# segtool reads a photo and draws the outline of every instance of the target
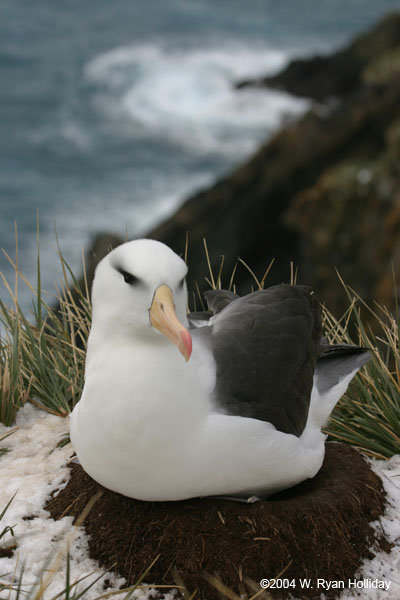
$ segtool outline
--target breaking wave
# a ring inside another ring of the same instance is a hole
[[[100,110],[122,127],[134,129],[136,136],[162,138],[193,153],[244,156],[273,129],[279,125],[284,115],[301,113],[308,105],[307,101],[295,99],[284,93],[254,89],[234,90],[234,83],[244,77],[257,76],[280,69],[289,57],[284,53],[263,47],[251,48],[231,44],[224,47],[200,49],[168,48],[161,45],[142,44],[116,48],[97,57],[86,65],[85,74],[86,80],[96,87],[96,101]]]

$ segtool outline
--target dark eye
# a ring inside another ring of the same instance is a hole
[[[139,282],[139,278],[129,272],[123,271],[122,273],[125,283],[131,285],[135,284]]]
[[[140,282],[140,279],[131,273],[128,272],[122,269],[119,268],[117,269],[123,277],[125,283],[130,284],[128,285],[133,285]]]
[[[129,284],[133,284],[137,282],[138,280],[138,278],[132,274],[131,274],[127,272],[123,272],[123,275],[125,283]]]
[[[183,288],[184,284],[184,280],[185,280],[183,277],[182,279],[179,283],[178,286],[179,288]]]

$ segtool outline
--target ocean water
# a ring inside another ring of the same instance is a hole
[[[196,190],[208,185],[244,159],[288,117],[303,113],[309,103],[281,93],[256,90],[234,91],[233,83],[239,79],[278,71],[291,57],[329,51],[350,40],[354,34],[366,29],[390,10],[400,9],[400,0],[301,0],[217,0],[99,0],[95,2],[40,0],[3,0],[0,10],[0,246],[15,257],[15,222],[18,229],[20,269],[30,278],[35,278],[37,218],[39,214],[43,284],[50,292],[61,276],[56,253],[55,226],[63,252],[74,271],[79,272],[81,251],[95,233],[106,230],[131,237],[140,235],[163,219]],[[11,282],[13,270],[4,256],[0,257],[0,269]],[[20,285],[20,300],[26,306],[29,302],[29,291]],[[3,285],[0,296],[7,301],[8,295]]]

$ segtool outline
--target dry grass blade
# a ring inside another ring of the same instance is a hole
[[[275,261],[275,258],[272,258],[260,282],[260,286],[262,290],[264,287],[265,281]]]
[[[221,595],[223,598],[227,598],[230,600],[244,600],[237,594],[231,589],[227,586],[217,577],[208,573],[203,573],[203,576],[209,584],[213,586]]]
[[[13,429],[6,432],[1,435],[0,436],[0,442],[4,441],[7,438],[20,429],[19,428],[18,426],[16,427],[13,428]]]
[[[208,282],[212,289],[216,289],[216,286],[212,269],[211,264],[210,258],[207,245],[206,239],[204,237],[203,241],[205,252],[208,268],[210,277],[210,281],[206,278],[207,283]]]
[[[242,259],[238,256],[238,262],[242,264],[250,274],[254,280],[257,286],[257,289],[260,290],[264,289],[265,282],[270,271],[275,261],[274,257],[270,262],[265,271],[260,281],[254,272],[248,264]],[[233,278],[234,274],[233,272],[231,280],[231,285]],[[234,270],[236,270],[236,265]]]
[[[243,600],[243,596],[238,594],[226,585],[217,577],[208,573],[204,573],[203,576],[209,584],[213,586],[221,595],[222,598],[227,598],[230,600]],[[260,589],[260,584],[247,577],[244,577],[244,581],[252,591],[257,592],[247,600],[254,600],[257,598],[263,598],[268,600],[272,597],[267,591],[269,586]],[[279,579],[290,567],[293,561],[291,560],[276,576],[270,579],[270,586],[273,581]]]
[[[260,598],[260,600],[272,600],[272,597],[268,590],[263,588],[264,589],[259,589],[260,587],[260,583],[253,580],[245,576],[244,580],[249,589],[256,593],[251,597],[254,600],[254,598]]]
[[[294,264],[291,260],[290,267],[290,284],[293,286],[297,284],[298,268],[298,267],[294,268]]]
[[[184,600],[191,600],[191,598],[195,598],[195,596],[197,592],[197,590],[195,590],[191,595],[187,588],[179,572],[175,569],[173,569],[172,574],[177,587],[182,595]]]
[[[238,262],[236,262],[232,271],[232,272],[228,288],[229,291],[233,291],[235,293],[234,279],[236,272],[238,264]]]
[[[248,271],[250,273],[257,285],[257,289],[262,289],[262,285],[260,281],[258,279],[254,272],[246,262],[244,261],[239,257],[238,260]]]
[[[186,230],[185,237],[185,241],[184,256],[184,260],[187,265],[188,263],[188,257],[189,239],[189,232],[190,231]]]
[[[289,569],[293,562],[293,560],[290,560],[288,564],[274,577],[270,578],[270,582],[268,586],[267,587],[260,590],[249,599],[250,600],[254,600],[262,595],[268,588],[272,583],[273,581],[277,580],[282,577],[283,574]]]
[[[133,587],[132,587],[124,598],[124,600],[127,600],[140,585],[148,573],[150,572],[154,565],[159,559],[161,555],[159,553],[143,573]]]

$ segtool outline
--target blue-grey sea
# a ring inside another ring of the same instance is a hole
[[[96,232],[107,230],[131,237],[142,234],[173,211],[190,194],[215,180],[245,158],[288,116],[305,111],[308,102],[279,93],[256,90],[234,91],[233,83],[242,78],[277,71],[293,56],[331,51],[367,28],[392,9],[400,9],[399,0],[65,0],[1,0],[0,17],[0,246],[15,257],[14,221],[18,228],[20,268],[31,278],[35,278],[37,213],[39,213],[43,285],[51,291],[60,277],[54,233],[56,223],[61,249],[74,270],[79,272],[81,250]],[[12,269],[4,257],[0,257],[0,269],[12,281]],[[29,301],[27,290],[20,286],[22,304]],[[7,293],[2,287],[0,297],[7,300]]]

